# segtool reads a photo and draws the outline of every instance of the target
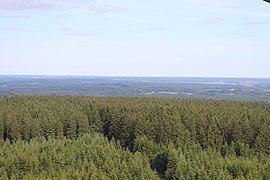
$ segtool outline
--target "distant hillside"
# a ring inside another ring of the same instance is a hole
[[[98,77],[76,76],[0,76],[0,95],[23,94],[37,94],[84,95],[107,96],[144,96],[161,97],[184,98],[195,98],[218,99],[245,100],[260,101],[270,101],[270,79],[260,79],[228,78],[195,78],[173,77]]]

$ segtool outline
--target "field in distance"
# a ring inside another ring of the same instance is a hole
[[[42,94],[83,95],[106,96],[141,96],[162,97],[185,98],[199,98],[222,99],[262,101],[270,101],[270,79],[242,78],[199,78],[177,77],[108,77],[86,76],[8,76],[2,75],[0,78],[0,96],[3,97],[6,95],[19,94]]]

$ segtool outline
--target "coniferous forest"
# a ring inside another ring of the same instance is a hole
[[[255,179],[270,180],[270,103],[264,102],[249,102],[218,100],[177,99],[163,98],[125,97],[60,96],[53,95],[31,95],[27,96],[13,96],[0,101],[0,179],[150,179],[236,179]]]

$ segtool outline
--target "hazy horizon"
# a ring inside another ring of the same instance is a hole
[[[104,78],[108,77],[109,78],[147,78],[202,78],[224,79],[270,79],[269,77],[244,77],[238,76],[240,77],[235,77],[223,76],[225,77],[219,76],[149,76],[137,75],[132,76],[126,75],[104,75],[106,76],[98,75],[94,75],[72,74],[33,74],[0,74],[0,78],[2,76],[15,76],[13,77],[20,76],[24,77],[27,76],[32,77],[36,76],[45,77],[95,77],[100,78],[98,77]]]
[[[270,37],[268,33],[270,26],[270,4],[263,1],[225,0],[220,1],[208,0],[193,0],[141,1],[106,0],[102,1],[96,0],[27,0],[23,1],[17,0],[0,0],[0,50],[1,58],[0,75],[38,75],[61,76],[89,76],[122,77],[196,77],[219,78],[270,78],[270,64],[269,57]]]

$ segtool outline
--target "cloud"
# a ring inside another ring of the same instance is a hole
[[[68,32],[73,31],[75,29],[68,27],[61,27],[59,28],[58,29],[58,30]]]
[[[237,33],[231,34],[231,37],[237,37],[248,38],[252,38],[256,37],[256,34],[250,33],[245,33],[241,32],[243,33]]]
[[[0,0],[0,9],[11,10],[50,10],[64,8],[69,8],[82,7],[89,3],[91,3],[95,1],[93,0]]]
[[[92,36],[96,35],[96,33],[92,31],[68,31],[63,34],[67,35],[82,36]]]
[[[269,23],[270,22],[262,21],[250,21],[246,23],[246,25],[251,26],[264,25]]]
[[[127,8],[121,6],[105,5],[98,5],[100,6],[95,6],[91,7],[88,9],[90,12],[99,13],[106,13],[117,12],[121,12],[127,9]]]
[[[120,20],[130,22],[146,22],[146,20],[144,19],[140,19],[136,17],[135,19],[135,17],[123,16],[118,19]]]
[[[268,10],[264,11],[264,8],[269,8],[270,6],[267,4],[252,5],[251,3],[243,3],[244,1],[239,3],[230,1],[234,3],[228,3],[224,6],[227,8],[216,8],[216,12],[223,13],[235,13],[240,14],[245,16],[254,17],[265,18],[269,18],[270,16],[270,14]]]
[[[229,3],[231,4],[227,4],[226,7],[234,9],[242,9],[246,7],[242,4],[238,3]]]
[[[5,31],[16,31],[23,30],[26,28],[18,27],[4,27],[0,28],[0,30]]]
[[[77,9],[83,10],[94,13],[108,13],[121,12],[127,9],[125,7],[117,5],[104,4],[102,1],[90,0],[0,0],[0,10],[14,10],[41,10],[45,11],[54,10],[79,10]],[[28,17],[31,15],[25,14],[20,15],[12,14],[3,14],[5,15],[0,15],[0,17]]]
[[[77,36],[92,36],[96,35],[96,32],[92,31],[83,31],[77,30],[73,28],[67,27],[61,27],[57,29],[66,35]]]
[[[5,18],[25,18],[30,17],[33,15],[31,14],[0,14],[0,17]]]
[[[44,10],[53,9],[55,5],[52,0],[0,0],[0,9],[6,9],[19,10],[36,9],[42,9]]]
[[[146,29],[149,31],[164,31],[169,29],[162,27],[161,27],[151,27]]]
[[[262,4],[264,5],[253,6],[255,7],[251,7],[248,9],[260,9],[265,8],[270,6],[267,4]]]
[[[207,18],[199,20],[200,23],[211,24],[217,24],[221,23],[221,19],[219,18]]]

